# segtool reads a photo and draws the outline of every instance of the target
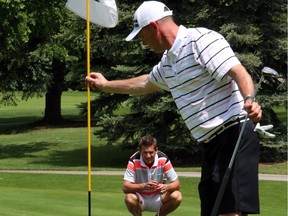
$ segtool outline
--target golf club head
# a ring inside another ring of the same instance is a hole
[[[266,75],[274,77],[279,77],[279,76],[278,72],[273,69],[269,67],[267,67],[265,66],[262,70],[263,71],[260,71]]]

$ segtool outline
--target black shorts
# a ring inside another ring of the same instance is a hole
[[[254,132],[255,125],[249,120],[246,125],[232,169],[227,186],[220,205],[218,213],[220,214],[237,212],[241,212],[245,214],[258,214],[259,212],[258,172],[259,154],[259,137],[257,132]],[[243,123],[241,123],[229,128],[217,136],[208,143],[201,143],[203,163],[202,166],[201,180],[198,186],[201,203],[201,216],[210,216],[220,187],[223,177],[228,166]]]

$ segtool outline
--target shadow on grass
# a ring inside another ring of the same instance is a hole
[[[30,143],[21,145],[16,145],[10,144],[12,145],[6,145],[2,143],[0,146],[0,159],[12,158],[16,158],[33,157],[31,154],[41,151],[46,150],[53,145],[53,143],[41,142],[34,142]]]
[[[31,165],[35,164],[35,169],[37,169],[37,165],[44,165],[51,166],[51,169],[74,167],[74,168],[87,166],[88,155],[87,144],[81,148],[68,150],[63,148],[59,150],[59,143],[41,142],[31,142],[19,145],[17,144],[13,144],[5,145],[5,143],[0,143],[0,159],[6,159],[11,158],[20,159],[30,157],[29,162]],[[132,150],[124,150],[120,148],[120,146],[109,145],[93,146],[92,143],[91,152],[91,167],[105,167],[126,168],[127,162],[129,158],[134,151]],[[85,121],[69,120],[65,120],[62,124],[56,125],[51,125],[39,124],[39,122],[22,122],[0,123],[0,135],[10,135],[32,131],[41,129],[75,127],[87,127],[87,123]],[[56,151],[51,146],[58,146]],[[37,154],[41,151],[41,155]]]
[[[95,168],[100,167],[126,168],[127,162],[133,151],[122,150],[119,146],[104,145],[106,146],[95,147],[91,146],[91,166]],[[87,148],[83,148],[79,149],[59,151],[54,151],[46,157],[39,160],[35,160],[34,164],[47,164],[55,167],[83,167],[87,166],[88,151]]]
[[[0,134],[6,135],[23,133],[35,130],[46,128],[56,128],[75,127],[87,127],[87,123],[85,120],[79,119],[74,119],[76,120],[70,119],[63,119],[62,121],[57,123],[58,124],[50,124],[46,123],[41,120],[36,121],[32,122],[22,121],[24,122],[19,121],[17,122],[13,121],[4,123],[0,121]]]
[[[5,135],[16,134],[28,132],[35,129],[36,128],[32,125],[34,124],[20,123],[1,123],[0,126],[0,135]]]

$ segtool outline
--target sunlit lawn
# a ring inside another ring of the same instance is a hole
[[[0,170],[14,169],[27,170],[87,170],[87,129],[85,125],[80,127],[51,128],[43,127],[31,127],[30,122],[43,118],[44,106],[44,97],[21,103],[16,107],[0,107]],[[87,215],[87,175],[26,174],[14,173],[0,173],[0,216],[7,216],[74,216]],[[92,176],[92,215],[129,215],[123,201],[123,194],[121,190],[122,176]],[[124,170],[129,157],[134,150],[122,150],[117,142],[108,146],[105,141],[96,138],[92,133],[96,128],[92,124],[91,132],[92,164],[92,170]],[[287,215],[287,182],[260,181],[261,216],[276,215],[282,216]],[[199,199],[197,189],[199,178],[180,177],[184,199],[179,209],[171,215],[179,216],[188,215],[199,215]],[[63,94],[62,103],[62,113],[64,117],[73,118],[82,118],[76,105],[82,102],[86,102],[86,92],[69,92]],[[260,164],[260,173],[266,173],[287,174],[287,162],[276,164]],[[175,168],[179,171],[200,171],[200,167]],[[155,213],[146,213],[145,215],[153,216]]]
[[[45,105],[45,97],[30,99],[26,101],[19,101],[17,106],[0,106],[0,123],[23,122],[30,122],[41,119],[44,115]],[[75,106],[86,102],[87,102],[87,92],[71,91],[63,92],[61,100],[61,110],[63,117],[69,117],[73,116],[76,117],[80,117],[79,114],[80,110]],[[92,99],[97,94],[91,94]]]
[[[1,190],[0,202],[1,216],[19,216],[23,215],[32,216],[81,216],[87,215],[88,205],[87,176],[85,175],[44,174],[24,174],[0,173],[0,192]],[[123,200],[124,196],[121,189],[123,176],[106,176],[92,175],[92,189],[91,194],[92,200],[91,204],[92,215],[114,216],[117,215],[129,215]],[[260,181],[261,216],[286,216],[287,210],[287,182]],[[197,189],[199,178],[184,177],[180,177],[181,185],[181,191],[183,195],[183,201],[180,207],[170,215],[179,216],[200,215],[199,199]],[[154,216],[156,213],[145,213],[144,215]]]

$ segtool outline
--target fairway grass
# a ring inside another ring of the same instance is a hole
[[[21,101],[19,96],[19,100],[17,106],[3,106],[2,107],[0,103],[0,124],[7,123],[12,123],[31,122],[39,120],[44,117],[45,105],[45,97],[33,98],[26,101]],[[84,117],[79,115],[80,110],[76,106],[82,103],[87,102],[87,92],[72,91],[62,92],[61,103],[61,112],[63,117],[67,119],[72,117],[75,118],[82,118]],[[95,95],[94,93],[92,97]]]
[[[0,106],[0,170],[30,170],[87,170],[87,128],[84,124],[81,128],[76,125],[71,125],[71,127],[60,128],[54,127],[36,127],[30,124],[42,118],[44,114],[45,104],[45,97],[40,98],[34,98],[27,101],[20,101],[17,107],[10,107]],[[96,170],[121,170],[126,168],[126,164],[129,157],[135,150],[124,150],[120,148],[119,143],[114,143],[108,146],[105,140],[98,139],[93,133],[96,129],[92,123],[91,128],[92,170]],[[61,104],[61,108],[62,114],[65,119],[78,119],[86,120],[79,113],[78,105],[87,101],[87,92],[71,91],[67,91],[62,93]],[[273,174],[287,174],[287,162],[277,164],[260,164],[260,173]],[[200,171],[200,167],[177,167],[176,171]],[[276,111],[282,115],[286,113],[285,107],[275,107]],[[99,94],[92,93],[92,99]],[[120,114],[124,110],[119,110]]]
[[[1,193],[0,200],[0,206],[1,216],[83,216],[87,215],[88,209],[87,175],[46,174],[0,173],[0,189]],[[111,216],[129,215],[124,203],[124,195],[122,191],[122,182],[123,176],[106,176],[92,175],[91,209],[92,215]],[[260,188],[261,216],[287,216],[287,182],[260,181]],[[200,215],[200,204],[197,189],[199,178],[184,177],[180,177],[181,187],[181,191],[183,195],[183,201],[179,208],[170,215],[177,216],[181,216]],[[143,216],[154,216],[155,213],[144,212]]]
[[[0,135],[1,142],[0,149],[0,169],[9,169],[40,170],[87,170],[87,128],[83,127],[78,128],[41,128],[18,133]],[[105,140],[95,140],[95,136],[91,135],[92,139],[91,144],[92,156],[92,166],[94,170],[105,169],[111,167],[123,169],[126,167],[129,156],[135,151],[133,150],[122,150],[118,144],[108,145],[106,144]]]
[[[6,134],[0,134],[0,170],[87,170],[87,128],[83,127],[66,127],[64,128],[34,128],[31,130],[18,132],[18,131]],[[122,170],[126,168],[128,159],[135,150],[122,150],[119,143],[107,145],[105,140],[98,139],[91,133],[91,160],[92,170]],[[287,174],[287,162],[275,164],[260,164],[259,169],[259,173],[272,174]],[[176,171],[198,172],[201,171],[200,167],[175,167]],[[92,133],[96,129],[92,127]]]
[[[36,98],[28,101],[21,101],[17,107],[0,107],[0,170],[87,170],[87,128],[74,126],[62,128],[50,127],[31,127],[30,123],[43,117],[45,98]],[[0,216],[87,216],[88,208],[87,175],[7,173],[0,173]],[[122,176],[106,176],[92,175],[92,215],[106,216],[129,215],[124,203],[124,195],[122,191]],[[105,140],[101,140],[94,136],[92,132],[98,129],[92,126],[91,133],[92,170],[125,170],[129,157],[135,150],[123,150],[118,143],[107,145]],[[260,188],[261,216],[287,216],[287,182],[260,181]],[[183,201],[181,205],[171,216],[185,216],[200,215],[200,206],[197,188],[200,178],[179,177],[181,182],[181,190],[183,194]],[[62,115],[66,118],[84,118],[78,115],[79,111],[75,106],[82,102],[86,102],[86,92],[64,92],[62,99]],[[260,164],[260,173],[277,174],[287,174],[287,162],[277,164]],[[178,171],[200,171],[200,167],[174,167]],[[154,216],[156,213],[146,213],[142,216]]]

